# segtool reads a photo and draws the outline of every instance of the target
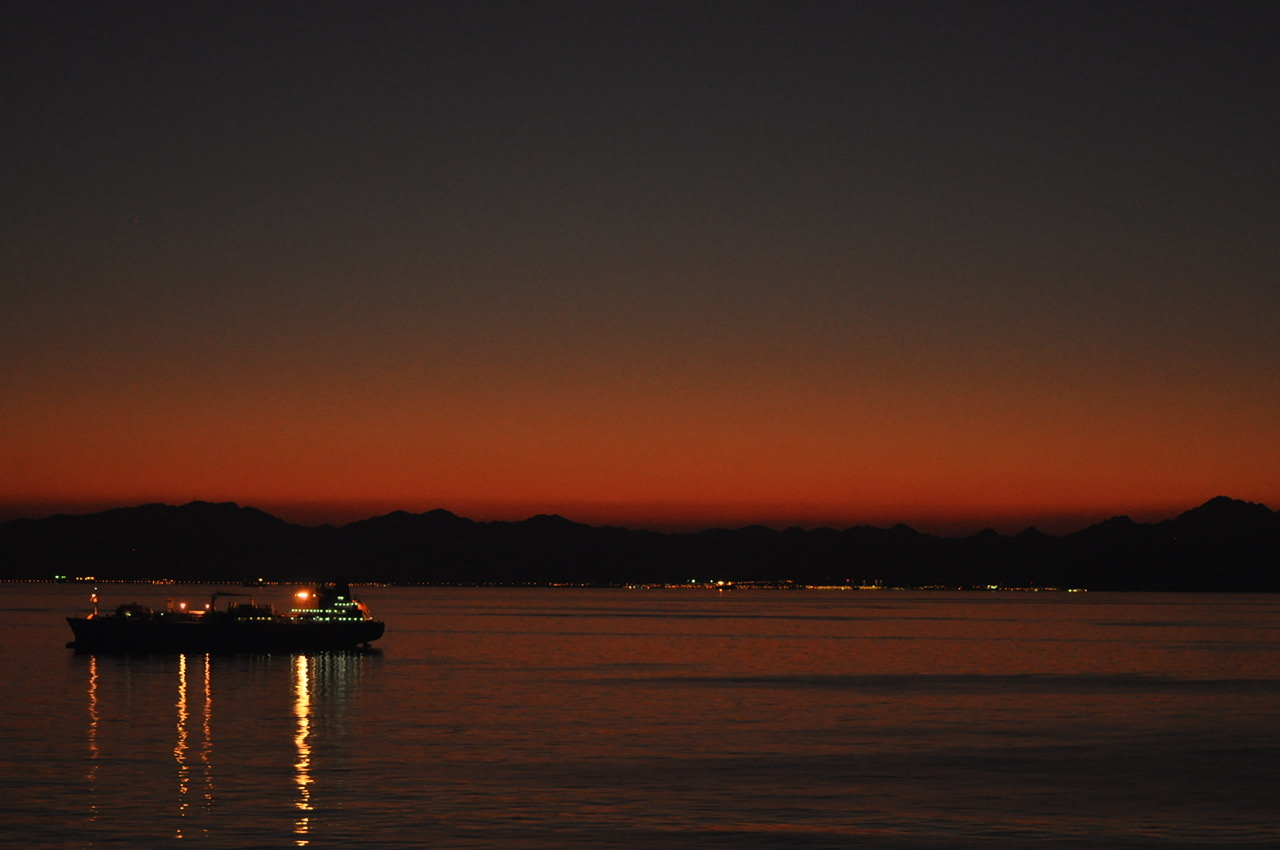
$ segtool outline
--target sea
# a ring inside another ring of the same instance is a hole
[[[388,626],[373,652],[260,655],[101,655],[69,650],[65,615],[88,609],[89,584],[0,584],[0,844],[28,848],[167,847],[556,848],[1280,847],[1280,596],[922,591],[357,587],[355,591]],[[102,584],[101,603],[202,601],[230,588],[287,607],[290,587]]]

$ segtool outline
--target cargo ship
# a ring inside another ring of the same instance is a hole
[[[170,603],[166,610],[157,610],[135,603],[120,605],[111,613],[99,612],[96,591],[92,598],[93,611],[87,615],[66,617],[75,639],[66,645],[77,650],[152,653],[185,652],[294,652],[366,648],[384,634],[385,623],[374,619],[365,605],[352,596],[346,581],[337,581],[297,591],[292,609],[285,614],[271,606],[234,599],[221,608],[217,607],[222,597],[243,597],[244,593],[216,592],[206,606],[193,608],[185,603]]]

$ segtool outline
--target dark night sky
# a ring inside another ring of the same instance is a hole
[[[1280,49],[1280,2],[742,3],[7,3],[4,8],[0,312],[0,513],[10,516],[147,501],[234,500],[308,522],[441,507],[478,518],[557,512],[582,521],[656,525],[907,522],[925,529],[1064,527],[1117,512],[1162,514],[1220,494],[1280,504]]]

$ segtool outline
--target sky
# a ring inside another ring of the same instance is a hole
[[[373,2],[14,2],[3,7],[0,145],[0,519],[157,502],[236,501],[306,524],[443,508],[474,519],[520,519],[540,513],[633,527],[908,525],[933,532],[1072,530],[1115,514],[1163,519],[1220,494],[1280,506],[1280,4],[1275,2]]]

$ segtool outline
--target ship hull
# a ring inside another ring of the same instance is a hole
[[[135,621],[129,618],[107,617],[67,617],[75,639],[67,646],[78,650],[153,653],[196,652],[290,652],[352,649],[365,646],[382,636],[385,626],[381,621],[336,622],[280,621],[264,622],[242,621],[215,622],[148,620]]]

